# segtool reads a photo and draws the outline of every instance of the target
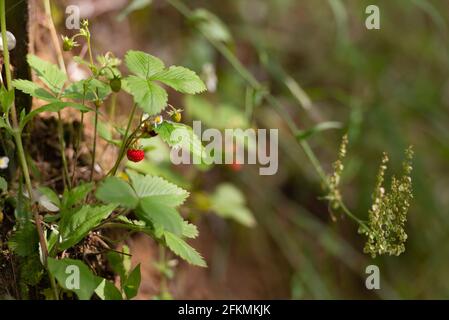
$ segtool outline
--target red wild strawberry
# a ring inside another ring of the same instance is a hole
[[[128,149],[127,152],[127,157],[130,161],[135,162],[139,162],[144,159],[145,155],[144,151],[140,149]]]

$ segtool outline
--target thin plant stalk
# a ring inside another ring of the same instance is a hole
[[[136,110],[137,104],[135,103],[134,102],[133,106],[128,122],[125,133],[123,138],[118,157],[113,167],[109,173],[110,174],[114,176],[116,174],[118,167],[120,163],[123,158],[124,154],[127,144],[129,130],[131,126],[134,115]]]
[[[80,118],[80,125],[78,134],[75,146],[75,152],[73,160],[74,164],[73,163],[72,181],[72,185],[75,185],[76,168],[77,166],[80,148],[82,137],[84,126],[84,112],[79,112],[81,113]],[[83,93],[82,104],[83,106],[85,102],[86,90],[85,85],[83,88]]]
[[[114,123],[115,119],[116,111],[117,93],[114,92],[112,95],[111,99],[111,103],[109,113],[110,122],[113,123]]]
[[[57,57],[59,66],[62,71],[67,74],[65,65],[56,30],[53,19],[51,13],[51,7],[50,0],[44,0],[44,6],[47,19],[48,26]],[[65,187],[71,188],[71,183],[70,176],[68,168],[68,164],[65,152],[66,145],[65,144],[63,127],[62,122],[62,116],[60,111],[58,111],[58,123],[57,128],[60,147],[61,156],[63,167],[63,179]]]
[[[94,138],[93,143],[92,158],[90,172],[90,176],[89,181],[92,181],[93,177],[94,168],[95,166],[96,154],[97,136],[98,116],[99,107],[98,106],[96,102],[95,106],[94,125]]]

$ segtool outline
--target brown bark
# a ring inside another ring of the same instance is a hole
[[[17,42],[15,49],[11,51],[11,63],[14,69],[13,76],[14,78],[27,79],[31,79],[30,69],[29,68],[26,60],[26,56],[28,52],[29,38],[29,0],[6,0],[6,11],[7,29],[15,35]],[[27,112],[31,109],[31,97],[16,90],[16,103],[19,113],[24,107]]]

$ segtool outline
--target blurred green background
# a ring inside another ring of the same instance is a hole
[[[280,128],[279,171],[275,176],[260,176],[256,166],[246,165],[237,172],[225,166],[210,168],[173,168],[163,156],[156,156],[138,169],[163,175],[188,187],[192,194],[190,217],[200,222],[200,237],[193,245],[205,254],[210,267],[197,283],[205,293],[197,297],[326,299],[341,298],[449,298],[449,175],[446,170],[449,159],[449,67],[448,42],[449,2],[442,0],[397,0],[393,1],[337,0],[261,0],[117,1],[115,6],[109,1],[68,1],[57,1],[62,26],[65,4],[80,5],[82,14],[90,19],[97,52],[111,51],[121,58],[128,48],[142,50],[160,57],[169,64],[183,64],[200,74],[213,90],[187,101],[172,92],[170,98],[172,103],[187,110],[186,123],[199,118],[208,127],[224,128],[241,127]],[[342,135],[347,131],[350,140],[341,189],[347,204],[360,219],[367,219],[377,170],[384,150],[391,156],[388,174],[399,173],[404,149],[411,144],[415,151],[413,179],[414,199],[408,216],[406,252],[398,257],[380,257],[373,259],[363,253],[364,237],[357,234],[357,225],[337,212],[331,217],[318,177],[289,129],[286,119],[290,119],[303,131],[323,122],[334,121],[341,123],[341,128],[317,132],[307,139],[326,171],[331,173]],[[222,183],[230,183],[241,192],[257,223],[253,228],[241,225],[240,209],[231,208],[229,213],[218,212],[225,220],[200,210],[202,202],[212,197]],[[379,265],[381,274],[381,290],[368,291],[365,287],[365,267],[371,264]],[[367,30],[365,7],[374,3],[380,7],[381,30]],[[177,284],[176,275],[172,284],[174,297],[190,297]],[[280,102],[277,106],[260,97],[268,90]],[[252,76],[263,85],[263,90],[254,90],[251,85]],[[127,97],[120,97],[121,113],[127,113]],[[194,279],[198,271],[184,271]]]

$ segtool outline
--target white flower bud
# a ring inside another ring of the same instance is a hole
[[[13,50],[16,46],[16,39],[14,35],[11,32],[7,31],[6,32],[8,48],[8,51]],[[4,49],[2,37],[0,37],[0,50],[3,51]]]

